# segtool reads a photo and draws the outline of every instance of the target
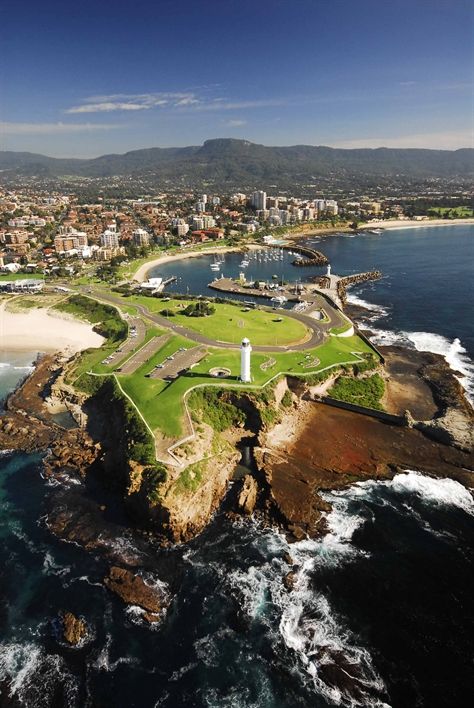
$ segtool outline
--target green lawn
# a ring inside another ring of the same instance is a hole
[[[336,336],[341,334],[345,332],[351,328],[353,323],[347,322],[345,324],[338,327],[334,327],[330,329],[330,334],[336,335]]]
[[[38,273],[34,272],[32,273],[14,273],[12,274],[8,273],[4,273],[0,274],[0,281],[12,281],[25,279],[42,280],[43,278],[43,273]]]
[[[240,351],[209,346],[206,356],[189,371],[170,382],[146,377],[154,367],[181,347],[192,348],[197,344],[180,335],[171,335],[170,339],[143,365],[132,375],[115,374],[125,393],[130,397],[152,430],[159,430],[169,437],[178,439],[185,433],[184,418],[185,410],[183,401],[185,394],[197,385],[226,387],[240,390],[258,388],[268,383],[277,376],[285,374],[307,376],[337,365],[357,363],[364,354],[371,353],[372,349],[356,335],[344,338],[330,337],[319,347],[299,352],[252,352],[252,370],[253,380],[252,384],[241,384],[238,378],[240,371]],[[229,341],[239,342],[245,334],[254,342],[272,343],[272,338],[278,331],[278,345],[286,340],[282,337],[302,338],[307,330],[301,323],[283,315],[283,322],[273,322],[281,317],[273,312],[255,311],[244,312],[237,306],[216,304],[217,312],[209,317],[195,318],[178,315],[170,319],[192,328],[202,327],[201,331],[211,338],[224,337]],[[109,339],[101,348],[87,351],[80,356],[69,379],[72,382],[90,371],[98,375],[114,374],[112,368],[100,362],[117,349],[121,342]],[[185,305],[187,301],[170,301],[165,303],[160,299],[134,296],[124,299],[125,309],[133,309],[134,304],[143,304],[152,311]],[[226,367],[232,372],[227,379],[220,379],[210,376],[209,371],[215,367]],[[161,329],[148,322],[146,340],[164,333]],[[94,321],[101,311],[97,303],[97,310],[87,307],[87,317]],[[77,315],[81,314],[81,300],[78,307],[74,302],[69,303],[67,309]],[[245,325],[240,328],[236,322],[241,318]],[[264,363],[269,364],[262,369]]]
[[[449,212],[448,216],[450,216],[453,218],[469,218],[474,216],[474,211],[471,207],[465,206],[459,206],[455,207],[436,207],[429,209],[429,216],[436,216],[442,218]]]
[[[329,367],[341,364],[358,362],[357,351],[360,355],[373,351],[357,336],[340,339],[330,338],[322,345],[312,350],[296,353],[276,353],[269,356],[275,360],[275,364],[264,372],[259,366],[269,358],[268,354],[257,352],[252,355],[252,364],[253,384],[241,384],[238,379],[240,371],[240,354],[238,350],[226,350],[215,348],[209,348],[207,356],[203,359],[189,372],[169,383],[156,379],[145,378],[148,373],[167,356],[174,353],[182,346],[191,347],[195,343],[175,335],[157,354],[131,376],[118,375],[121,386],[132,399],[153,430],[159,429],[167,436],[177,438],[184,434],[183,421],[184,411],[183,398],[187,391],[197,385],[212,385],[242,389],[262,386],[279,374],[310,375]],[[231,370],[231,377],[227,379],[217,379],[209,375],[209,370],[214,367],[225,367]]]
[[[246,308],[229,304],[212,303],[216,310],[214,314],[203,317],[190,317],[180,313],[191,301],[183,300],[171,300],[163,303],[163,299],[143,296],[131,296],[126,302],[131,303],[136,302],[146,307],[150,312],[159,313],[164,310],[171,310],[177,314],[169,318],[170,323],[181,325],[217,341],[239,344],[244,337],[248,337],[254,345],[273,345],[277,346],[300,342],[305,339],[309,332],[304,324],[294,319],[276,312],[268,312],[261,310],[250,310],[246,312]]]

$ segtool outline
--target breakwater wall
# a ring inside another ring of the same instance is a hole
[[[392,425],[396,425],[401,427],[407,425],[407,421],[405,417],[387,413],[387,412],[371,408],[361,406],[327,396],[317,399],[321,402],[328,405],[375,418],[381,421]]]
[[[340,278],[337,283],[337,293],[343,306],[347,304],[347,287],[352,285],[370,281],[379,280],[382,276],[382,272],[376,270],[366,272]]]
[[[292,260],[292,265],[302,267],[327,265],[329,261],[327,257],[321,252],[304,246],[296,245],[289,246],[277,246],[278,248],[282,248],[285,250],[300,254],[304,258]]]

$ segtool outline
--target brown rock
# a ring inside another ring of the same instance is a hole
[[[63,638],[69,645],[76,646],[87,634],[87,625],[85,621],[77,617],[70,612],[64,612],[61,617],[63,632]]]
[[[143,617],[144,619],[151,624],[158,622],[161,618],[161,615],[154,613],[148,612],[144,612]]]
[[[285,588],[289,591],[293,590],[296,580],[296,573],[293,571],[291,571],[285,575],[283,579],[283,584]]]
[[[256,480],[250,475],[245,475],[243,482],[243,486],[238,498],[238,506],[244,513],[249,515],[253,513],[256,504],[258,491],[258,486]]]
[[[163,597],[160,591],[147,585],[141,577],[126,569],[115,566],[110,567],[109,575],[103,580],[106,587],[117,595],[126,603],[140,606],[151,614],[156,615],[161,612],[163,605]]]

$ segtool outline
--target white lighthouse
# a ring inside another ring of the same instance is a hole
[[[251,381],[251,354],[252,348],[250,342],[247,338],[243,338],[241,345],[241,372],[240,377],[241,381],[246,383]]]
[[[326,272],[327,277],[330,277],[331,275],[331,266],[329,263],[327,266],[327,274]]]

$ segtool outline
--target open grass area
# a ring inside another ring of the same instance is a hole
[[[0,273],[0,282],[5,281],[13,281],[27,279],[39,280],[43,279],[43,273],[38,273],[35,272],[31,273]]]
[[[218,303],[211,303],[215,310],[214,314],[201,317],[186,316],[182,311],[193,301],[181,300],[174,300],[164,301],[160,298],[152,298],[144,296],[131,296],[126,302],[131,303],[136,302],[146,307],[150,312],[157,313],[167,312],[170,323],[181,325],[207,337],[218,341],[239,344],[244,337],[248,337],[254,345],[273,345],[278,346],[300,342],[309,337],[309,331],[304,324],[295,319],[276,312],[268,312],[261,310],[249,310],[243,306]]]
[[[207,356],[189,371],[170,382],[147,378],[146,374],[169,355],[174,353],[182,346],[190,347],[194,344],[183,337],[173,336],[157,354],[131,376],[118,376],[121,386],[134,402],[150,426],[152,430],[158,429],[169,437],[178,438],[186,432],[183,424],[184,414],[183,399],[186,393],[194,387],[199,385],[227,387],[243,390],[263,386],[280,374],[307,375],[314,374],[328,367],[357,362],[364,355],[372,351],[358,336],[341,339],[331,339],[315,349],[296,353],[271,353],[275,363],[266,370],[260,369],[261,365],[270,358],[267,354],[258,352],[252,353],[252,366],[253,380],[252,384],[243,384],[239,382],[240,364],[240,352],[236,350],[226,350],[215,348],[209,348]],[[232,375],[224,380],[210,376],[209,371],[215,367],[224,367],[230,369]]]
[[[467,206],[458,206],[456,207],[435,207],[430,209],[428,213],[431,216],[442,218],[446,217],[451,218],[469,218],[474,216],[474,211],[471,207]]]
[[[64,300],[65,296],[63,295],[40,293],[42,294],[35,294],[13,295],[10,299],[6,307],[7,310],[11,312],[20,312],[25,310],[55,308],[61,300]]]
[[[242,390],[254,390],[264,386],[280,375],[312,376],[332,367],[355,364],[374,351],[357,335],[343,338],[330,337],[320,346],[299,352],[252,352],[252,384],[243,384],[239,381],[240,367],[240,351],[236,349],[224,349],[217,346],[208,347],[206,356],[191,368],[170,382],[147,377],[155,367],[183,347],[191,349],[197,344],[180,335],[171,334],[169,340],[134,373],[127,375],[116,372],[115,376],[122,389],[136,406],[151,430],[158,431],[171,438],[178,439],[186,434],[184,397],[196,386],[212,386]],[[273,330],[277,328],[284,335],[278,335],[277,344],[288,342],[288,337],[303,339],[307,328],[295,319],[260,310],[243,312],[240,306],[216,303],[216,313],[207,317],[189,317],[179,313],[179,306],[187,307],[188,301],[172,300],[165,302],[161,299],[142,296],[125,297],[123,309],[134,312],[134,305],[142,304],[152,311],[157,312],[174,307],[178,313],[169,320],[184,325],[213,339],[224,338],[228,341],[239,343],[245,335],[254,343],[272,344]],[[111,375],[124,361],[117,361],[112,367],[101,362],[118,348],[125,336],[116,329],[114,322],[119,316],[115,309],[90,298],[75,295],[59,305],[61,309],[103,326],[105,318],[110,318],[110,336],[101,348],[83,352],[69,376],[69,383],[78,382],[86,391],[94,378]],[[144,319],[147,324],[146,338],[136,349],[141,347],[153,337],[163,334],[163,330]],[[230,369],[230,375],[224,379],[212,377],[208,371],[216,367]],[[237,323],[240,318],[244,322],[241,328]]]
[[[330,329],[330,334],[337,335],[335,336],[342,334],[348,330],[352,327],[352,323],[348,322],[345,323],[345,324],[338,327],[334,327]]]

